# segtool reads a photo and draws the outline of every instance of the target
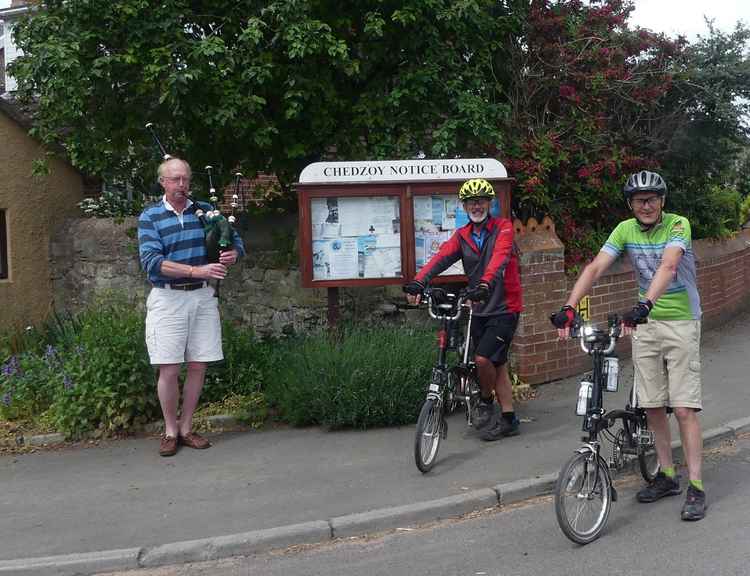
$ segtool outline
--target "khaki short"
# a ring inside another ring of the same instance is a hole
[[[214,296],[214,288],[208,286],[194,291],[182,291],[159,288],[152,288],[147,299],[146,334],[146,342],[151,364],[155,365],[170,364],[180,364],[184,362],[211,362],[223,359],[218,301]]]
[[[653,408],[666,406],[702,409],[700,346],[701,324],[699,320],[685,320],[669,321],[649,320],[647,324],[639,325],[634,335],[632,347],[639,406],[646,408]]]

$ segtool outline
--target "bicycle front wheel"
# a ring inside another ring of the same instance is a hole
[[[612,501],[612,489],[610,476],[603,460],[592,452],[586,452],[575,454],[563,467],[557,481],[555,492],[555,506],[558,523],[565,536],[579,544],[587,544],[598,538],[607,523]]]
[[[417,423],[414,449],[415,461],[418,468],[422,473],[426,473],[431,470],[435,463],[442,435],[443,420],[439,402],[433,398],[429,398],[423,403]]]
[[[660,469],[660,467],[655,448],[653,433],[648,430],[645,414],[640,414],[635,429],[635,434],[637,441],[637,455],[641,474],[644,480],[648,483],[652,482],[655,478]]]

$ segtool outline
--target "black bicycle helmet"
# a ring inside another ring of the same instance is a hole
[[[658,173],[643,170],[629,176],[623,188],[626,201],[629,203],[634,194],[644,192],[653,192],[665,198],[667,191],[667,186],[664,180]]]

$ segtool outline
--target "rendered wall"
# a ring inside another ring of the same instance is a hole
[[[49,258],[49,249],[52,232],[67,218],[81,213],[76,205],[82,198],[82,177],[63,160],[49,159],[49,175],[41,178],[32,177],[33,160],[44,158],[44,148],[29,136],[24,128],[0,110],[0,209],[6,210],[9,250],[8,260],[9,278],[0,281],[0,329],[31,324],[43,320],[50,310],[52,297]]]

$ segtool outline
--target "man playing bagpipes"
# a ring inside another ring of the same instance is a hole
[[[145,209],[140,216],[138,230],[140,261],[153,287],[147,299],[146,340],[151,363],[159,367],[158,394],[165,422],[165,432],[161,440],[159,452],[162,456],[173,456],[180,445],[198,449],[209,448],[209,441],[192,431],[192,418],[203,387],[207,363],[223,359],[218,301],[209,280],[219,281],[225,278],[228,270],[245,252],[242,240],[225,219],[213,211],[210,205],[189,199],[191,171],[187,161],[168,156],[158,167],[158,180],[164,190],[163,199]],[[183,389],[183,399],[179,423],[177,417],[179,394],[178,378],[183,363],[187,363],[187,374]]]

